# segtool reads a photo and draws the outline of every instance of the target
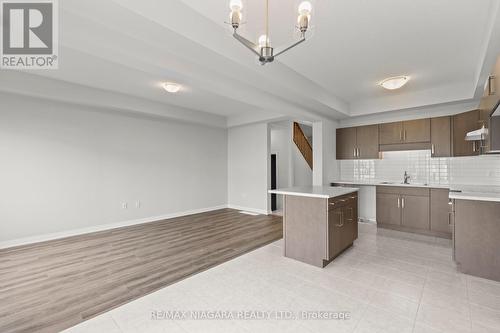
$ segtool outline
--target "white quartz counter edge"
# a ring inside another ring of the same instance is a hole
[[[450,199],[467,200],[483,201],[496,202],[500,202],[500,193],[491,193],[469,192],[450,192],[449,197]]]
[[[315,186],[305,187],[286,188],[273,190],[269,190],[268,193],[273,194],[288,195],[309,197],[322,198],[326,199],[356,192],[360,189],[357,188],[345,187]]]
[[[346,185],[372,186],[382,186],[403,187],[407,187],[428,188],[432,188],[449,189],[451,185],[437,184],[426,184],[428,185],[422,184],[403,184],[399,183],[383,184],[383,182],[381,181],[367,182],[358,181],[360,182],[350,181],[334,181],[331,183]]]

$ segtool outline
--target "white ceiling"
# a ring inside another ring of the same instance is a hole
[[[198,111],[204,113],[203,122],[207,119],[222,126],[287,116],[309,120],[321,118],[344,119],[353,116],[472,100],[480,96],[482,86],[496,54],[500,52],[500,34],[499,5],[497,0],[377,0],[313,0],[312,37],[307,42],[282,55],[272,64],[260,67],[252,54],[231,37],[231,30],[223,22],[229,18],[228,0],[65,0],[60,2],[60,69],[55,71],[19,72],[0,76],[0,90],[61,99],[61,80],[67,95],[82,93],[87,88],[99,91],[89,103],[110,108],[111,95],[135,98],[138,103],[129,103],[129,111],[148,112],[168,116],[175,111],[177,116],[187,110],[191,118]],[[298,1],[271,0],[271,41],[276,49],[292,43],[297,36],[294,30]],[[264,0],[245,0],[244,5],[244,24],[240,33],[254,40],[263,32]],[[385,91],[376,84],[384,77],[408,74],[413,78],[401,91]],[[161,81],[177,81],[186,88],[177,95],[165,93],[160,86]]]

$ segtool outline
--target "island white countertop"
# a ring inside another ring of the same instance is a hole
[[[335,184],[348,185],[371,186],[383,186],[406,187],[430,188],[436,188],[447,189],[451,186],[447,184],[439,184],[425,183],[427,184],[420,183],[416,183],[404,184],[401,182],[390,181],[388,182],[381,180],[370,180],[366,181],[360,180],[362,181],[334,181],[330,183]]]
[[[343,195],[356,192],[360,189],[357,188],[345,187],[317,186],[303,186],[297,187],[284,188],[273,190],[269,190],[268,193],[273,194],[287,195],[300,196],[322,198],[326,198],[326,199]]]

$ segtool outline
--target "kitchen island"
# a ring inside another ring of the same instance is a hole
[[[270,190],[269,193],[283,195],[283,221],[284,255],[291,258],[319,267],[324,267],[346,249],[350,247],[358,236],[358,188],[318,186],[309,186],[307,187],[296,187]]]

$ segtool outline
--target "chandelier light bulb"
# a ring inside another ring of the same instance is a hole
[[[241,10],[243,7],[242,1],[240,0],[231,0],[229,4],[230,9],[233,11],[241,11]]]
[[[300,15],[310,15],[310,14],[312,10],[312,4],[308,1],[304,1],[299,4],[298,11]]]
[[[265,47],[269,45],[269,38],[265,35],[261,35],[258,40],[258,43],[261,48],[264,47]]]
[[[230,23],[234,29],[235,29],[239,28],[242,18],[242,13],[239,11],[231,11],[229,16],[230,22]]]

